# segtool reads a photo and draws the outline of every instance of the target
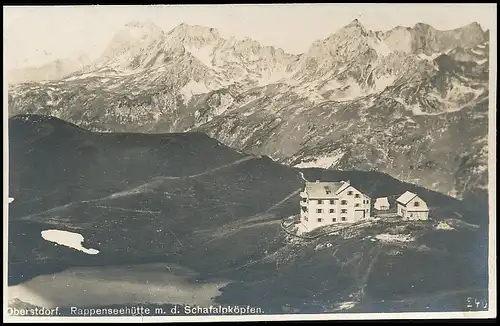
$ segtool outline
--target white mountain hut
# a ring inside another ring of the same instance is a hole
[[[301,223],[308,232],[318,227],[339,223],[352,223],[371,218],[370,207],[371,199],[360,191],[352,186],[349,181],[327,182],[320,182],[319,180],[315,182],[306,182],[305,188],[300,194],[301,199],[300,204],[301,213],[300,218]]]

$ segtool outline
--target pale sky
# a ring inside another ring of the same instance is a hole
[[[26,66],[38,66],[58,58],[63,58],[74,53],[85,53],[92,59],[97,58],[117,31],[130,21],[152,21],[167,32],[181,23],[218,28],[222,36],[249,37],[258,41],[264,45],[273,45],[291,53],[303,53],[316,40],[326,38],[340,28],[356,18],[368,29],[385,31],[399,25],[404,26],[412,26],[419,22],[427,23],[440,30],[452,29],[477,21],[484,30],[496,28],[496,4],[300,4],[291,5],[229,5],[139,6],[11,7],[4,7],[4,57],[9,70]]]

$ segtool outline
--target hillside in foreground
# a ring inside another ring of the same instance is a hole
[[[9,284],[11,293],[30,304],[97,306],[140,302],[154,304],[189,303],[190,293],[197,293],[197,301],[259,306],[269,313],[344,311],[413,311],[464,310],[467,296],[487,297],[487,213],[486,209],[414,185],[406,184],[382,173],[293,168],[279,164],[266,157],[248,155],[229,148],[201,133],[156,134],[104,133],[90,132],[53,117],[24,115],[9,118],[10,197],[16,198],[9,206]],[[397,220],[378,220],[361,227],[354,226],[311,241],[302,240],[288,236],[281,227],[281,221],[298,214],[299,192],[304,183],[299,172],[308,179],[347,180],[371,197],[414,191],[430,204],[431,214],[430,222],[403,223]],[[85,238],[84,247],[99,249],[99,254],[91,255],[44,240],[39,234],[48,228],[80,233]],[[129,294],[133,289],[149,289],[134,295]],[[171,278],[164,278],[168,268]]]

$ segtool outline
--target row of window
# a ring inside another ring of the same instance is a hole
[[[323,218],[317,218],[317,222],[323,222]],[[344,216],[342,216],[341,219],[342,221],[346,221],[346,217]],[[336,222],[337,220],[337,218],[332,218],[332,222]]]
[[[316,209],[316,213],[322,213],[325,211],[322,209]],[[303,212],[308,212],[308,208],[306,207],[302,207]],[[340,212],[343,213],[347,213],[347,209],[341,209]],[[329,213],[335,213],[335,209],[329,209]],[[368,209],[364,210],[367,212],[368,212]],[[360,205],[358,204],[356,205],[359,205],[355,207],[357,207]]]
[[[341,205],[347,205],[348,203],[348,201],[346,200],[341,200]],[[329,200],[329,203],[333,205],[336,204],[336,200]],[[317,200],[317,204],[323,204],[323,200]],[[363,204],[368,204],[369,202],[369,200],[363,200]],[[305,198],[302,199],[303,202],[307,202],[307,199]],[[358,205],[360,204],[355,204]],[[356,207],[358,207],[357,205]]]
[[[325,220],[322,218],[317,218],[317,222],[322,222]],[[342,221],[346,221],[346,217],[344,216],[342,216],[341,219]],[[332,218],[332,222],[337,222],[337,218]],[[305,220],[308,221],[308,219],[309,218],[305,217]]]
[[[323,209],[316,209],[316,213],[323,213]],[[329,209],[329,213],[335,213],[335,209]],[[347,213],[347,209],[341,209],[341,213]]]

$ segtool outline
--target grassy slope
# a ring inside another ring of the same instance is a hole
[[[219,277],[234,280],[217,300],[223,303],[260,305],[272,312],[281,312],[286,306],[305,312],[333,310],[336,302],[357,300],[359,309],[389,309],[402,306],[398,301],[449,292],[457,297],[454,309],[460,309],[461,289],[485,290],[486,274],[485,226],[477,228],[460,225],[454,231],[436,231],[432,222],[415,226],[416,242],[405,246],[375,242],[365,238],[373,234],[393,232],[394,224],[387,222],[379,222],[346,236],[332,236],[305,243],[290,243],[280,226],[280,219],[297,213],[298,190],[302,185],[299,171],[273,162],[268,158],[250,157],[232,150],[201,134],[142,135],[138,134],[93,134],[58,120],[38,117],[10,119],[11,196],[17,199],[10,205],[9,284],[16,284],[39,274],[56,272],[69,266],[127,264],[146,262],[174,262],[195,270],[203,278]],[[484,218],[456,200],[397,180],[377,172],[346,172],[312,169],[303,171],[307,179],[348,179],[361,190],[373,197],[412,190],[429,202],[433,219],[457,218],[456,212],[469,222],[483,225]],[[99,249],[100,254],[92,256],[46,242],[40,236],[40,230],[55,228],[81,233],[85,238],[87,247]],[[317,243],[332,243],[331,248],[315,251]]]

